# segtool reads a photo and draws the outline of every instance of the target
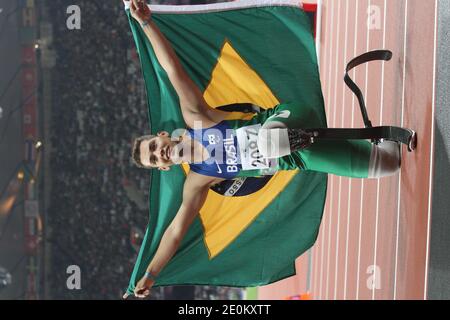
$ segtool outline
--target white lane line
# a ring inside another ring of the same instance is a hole
[[[434,160],[434,149],[435,137],[434,133],[435,123],[436,93],[437,52],[438,21],[438,7],[439,3],[436,1],[435,6],[434,46],[433,78],[432,103],[432,119],[431,134],[430,159],[430,172],[429,185],[428,208],[427,233],[426,258],[425,272],[424,295],[424,300],[427,300],[428,284],[429,253],[430,246],[431,218],[432,194],[433,185],[432,184],[433,180]]]
[[[314,299],[318,298],[314,295],[316,295],[315,285],[316,277],[317,272],[316,272],[315,268],[317,264],[317,254],[319,242],[319,240],[317,240],[313,248],[312,249],[313,259],[313,263],[311,267],[312,275],[312,285],[311,292],[313,296],[313,300]]]
[[[330,38],[329,63],[328,66],[329,67],[328,74],[328,79],[327,77],[328,82],[330,82],[332,77],[332,63],[333,43],[332,30],[334,23],[334,1],[331,1],[331,20],[330,27],[331,25],[330,31],[331,29]],[[327,104],[328,102],[327,109],[327,119],[330,112],[331,105],[330,103],[331,87],[331,83],[327,83],[328,88],[327,93]]]
[[[378,237],[379,210],[380,190],[380,185],[381,181],[378,178],[377,185],[377,190],[376,213],[375,233],[374,256],[374,261],[373,265],[377,268],[377,259]],[[380,125],[382,125],[383,121],[384,96],[384,87],[385,65],[384,60],[382,64],[381,83],[381,93],[380,97],[381,101],[380,112]],[[386,36],[387,4],[387,0],[384,0],[384,15],[383,38],[383,50],[386,46]],[[375,284],[372,288],[372,300],[375,300]],[[374,279],[373,284],[377,283],[376,275],[377,277],[377,272],[374,272]]]
[[[349,237],[350,223],[351,201],[352,179],[350,179],[349,184],[348,204],[347,221],[346,247],[345,263],[344,286],[344,300],[346,300],[347,294],[347,288],[348,266],[348,253]],[[354,47],[353,56],[355,57],[357,52],[358,26],[358,11],[359,9],[358,4],[358,0],[356,0],[355,18],[354,37]],[[355,95],[352,95],[352,123],[351,127],[354,128],[355,101]],[[356,76],[356,69],[353,69],[353,80]]]
[[[323,233],[321,249],[321,262],[320,285],[320,291],[319,298],[322,299],[323,295],[322,296],[323,282],[324,260],[324,253],[325,249],[324,244],[325,239],[324,238],[325,230],[324,228]],[[328,81],[331,81],[331,73],[332,67],[331,69],[332,55],[333,43],[332,32],[329,33],[331,41],[329,41],[330,45],[329,56],[329,61],[328,66],[329,70],[328,75]],[[334,22],[334,1],[331,1],[331,9],[330,13],[331,15],[330,28],[331,32]],[[327,109],[327,116],[329,115],[330,109],[330,91],[331,87],[330,83],[327,83],[328,88],[327,101],[328,104]],[[329,214],[325,210],[326,222],[329,218]],[[327,224],[323,223],[324,227]],[[330,185],[330,180],[329,183]]]
[[[399,174],[398,191],[397,219],[396,242],[395,258],[394,281],[394,300],[398,299],[397,298],[397,283],[398,261],[399,237],[400,212],[401,196],[401,191],[402,169]],[[403,78],[402,99],[401,126],[403,128],[404,120],[404,115],[406,83],[406,59],[407,51],[406,53],[407,45],[407,35],[408,13],[408,0],[405,0],[405,16],[404,39],[404,44],[403,51],[404,49],[403,66]]]
[[[363,212],[364,196],[364,180],[362,180],[361,183],[361,187],[360,210],[360,217],[359,234],[358,255],[357,286],[356,300],[360,299],[359,298],[359,286],[360,272],[361,250],[362,227]],[[366,64],[365,74],[366,72],[365,81],[365,87],[364,96],[367,97],[368,89],[368,64]],[[367,35],[366,52],[369,51],[370,39],[370,29],[366,19],[367,26],[366,24],[367,30]],[[368,7],[372,6],[371,5],[371,0],[369,0]]]
[[[334,300],[337,300],[338,276],[339,276],[339,266],[338,262],[339,260],[340,228],[340,223],[341,201],[341,197],[342,177],[339,177],[339,191],[338,196],[339,194],[338,205],[338,215],[336,239],[336,250],[335,273],[334,296]],[[346,0],[345,29],[344,51],[343,62],[343,66],[347,65],[346,64],[347,55],[348,33],[348,11],[349,7],[348,4],[348,0]],[[341,119],[341,123],[340,127],[342,128],[344,127],[345,111],[345,86],[343,81],[342,83],[342,96]]]
[[[313,299],[314,299],[318,298],[314,295],[316,295],[315,280],[316,282],[316,274],[317,274],[314,268],[316,267],[317,263],[317,259],[318,243],[316,243],[312,250],[312,252],[313,262],[311,266],[312,276],[312,285],[310,291],[311,296],[312,294]]]
[[[320,268],[319,287],[319,291],[318,289],[319,296],[319,300],[322,300],[322,288],[323,280],[324,260],[324,252],[325,232],[326,222],[327,218],[325,216],[322,223],[321,231],[321,235],[320,252],[321,250],[320,257]],[[325,214],[326,212],[328,210],[325,210]],[[328,209],[327,206],[326,209]]]
[[[337,12],[338,20],[337,18],[336,37],[336,41],[335,56],[336,56],[334,68],[335,69],[334,84],[334,93],[333,116],[333,128],[337,124],[335,123],[336,117],[337,111],[336,113],[337,105],[337,89],[338,63],[339,39],[341,15],[340,14],[341,5],[341,1],[338,1],[338,7]],[[332,222],[332,218],[334,213],[333,211],[334,197],[335,199],[334,185],[336,180],[336,176],[332,175],[332,183],[330,205],[330,214],[329,227],[328,248],[327,265],[326,288],[326,299],[329,300],[329,283],[330,273],[331,237],[331,232],[333,227]]]
[[[334,300],[337,300],[337,293],[338,273],[338,266],[339,250],[339,246],[340,220],[340,213],[341,197],[342,177],[339,177],[339,188],[338,197],[339,195],[338,202],[338,207],[337,222],[336,243],[336,249],[335,270],[335,274],[334,293]]]

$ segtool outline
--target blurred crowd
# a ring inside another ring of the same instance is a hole
[[[52,134],[51,169],[52,193],[47,216],[48,242],[51,246],[50,276],[51,299],[120,299],[126,288],[136,259],[138,246],[132,240],[136,234],[143,234],[148,221],[148,208],[130,198],[140,198],[147,204],[150,173],[132,165],[130,159],[132,142],[135,137],[149,133],[146,94],[133,39],[122,4],[118,1],[103,1],[81,0],[75,1],[81,10],[82,18],[81,30],[68,30],[66,26],[66,8],[74,3],[69,0],[52,0],[47,2],[52,19],[54,36],[53,47],[57,55],[57,64],[52,73],[53,107],[50,121]],[[197,287],[195,291],[195,298],[202,299],[226,298],[234,295],[235,289],[208,287]],[[68,275],[66,271],[71,264],[81,267],[82,290],[68,290],[66,284]],[[161,289],[155,288],[152,292],[152,299],[171,298]],[[153,3],[176,4],[187,4],[192,1],[153,1]],[[129,197],[131,184],[134,197]]]

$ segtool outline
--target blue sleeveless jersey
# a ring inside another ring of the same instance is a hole
[[[204,129],[188,129],[187,131],[191,137],[193,139],[201,143],[208,151],[211,157],[207,160],[200,163],[193,163],[189,164],[191,170],[199,174],[226,179],[232,179],[237,177],[242,169],[238,141],[234,130],[228,123],[227,121],[223,121],[212,127]]]
[[[250,177],[259,177],[269,175],[273,175],[280,170],[291,170],[306,169],[305,165],[302,158],[302,151],[294,152],[287,156],[270,160],[270,166],[254,168],[252,162],[250,166],[248,159],[242,159],[243,154],[248,154],[245,144],[240,147],[244,150],[240,150],[239,142],[243,140],[236,137],[240,130],[257,125],[261,126],[274,117],[279,121],[286,120],[275,117],[279,114],[283,114],[287,111],[292,114],[291,110],[310,110],[306,108],[301,109],[297,106],[292,106],[289,104],[281,104],[273,108],[256,114],[250,119],[225,120],[210,128],[194,130],[190,129],[187,130],[191,137],[201,143],[206,147],[212,157],[203,163],[190,164],[191,170],[199,174],[221,178],[228,180],[237,178]],[[292,120],[301,123],[300,116],[295,117],[291,116]],[[309,119],[306,114],[304,122]],[[244,141],[251,147],[248,141]],[[258,158],[258,152],[255,158]]]

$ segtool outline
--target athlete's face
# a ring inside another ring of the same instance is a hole
[[[168,133],[166,132],[160,132],[157,136],[151,139],[143,141],[140,146],[141,161],[144,166],[156,168],[165,171],[169,170],[172,165],[181,163],[180,158],[179,152],[177,149],[178,141],[172,141]]]

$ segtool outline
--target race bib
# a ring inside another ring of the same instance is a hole
[[[236,130],[237,139],[238,141],[241,158],[241,164],[243,170],[254,170],[258,169],[262,170],[273,169],[277,167],[277,159],[269,159],[263,158],[258,149],[258,145],[257,143],[259,130],[261,129],[261,124],[257,124],[251,126],[243,127]]]

